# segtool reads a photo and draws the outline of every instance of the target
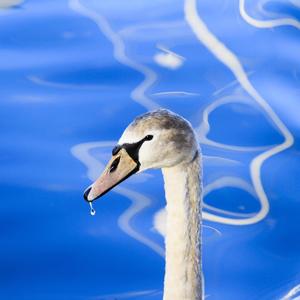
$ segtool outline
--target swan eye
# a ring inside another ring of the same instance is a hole
[[[153,135],[146,135],[144,139],[144,140],[149,141],[153,139]]]
[[[112,163],[109,170],[110,173],[114,172],[116,170],[120,160],[120,157],[117,157]]]

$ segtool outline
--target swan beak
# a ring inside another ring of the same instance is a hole
[[[98,179],[84,192],[84,199],[91,202],[102,196],[114,187],[120,183],[139,170],[139,163],[132,159],[123,147],[117,154],[113,156],[107,165],[105,169]]]

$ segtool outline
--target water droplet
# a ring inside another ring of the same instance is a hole
[[[93,217],[96,213],[96,212],[94,208],[93,207],[92,202],[89,202],[90,208],[90,213]]]

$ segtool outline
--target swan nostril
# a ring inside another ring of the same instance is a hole
[[[89,187],[84,191],[84,195],[83,196],[86,201],[90,202],[88,199],[89,192],[91,191],[91,187]]]
[[[117,157],[112,163],[109,170],[110,173],[114,172],[117,168],[120,161],[120,157]]]

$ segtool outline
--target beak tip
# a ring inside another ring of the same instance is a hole
[[[89,197],[88,197],[90,192],[92,188],[93,187],[89,187],[84,191],[84,195],[83,196],[86,201],[90,202],[93,200],[89,199]]]

